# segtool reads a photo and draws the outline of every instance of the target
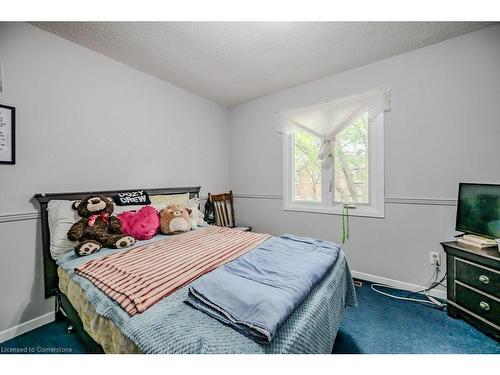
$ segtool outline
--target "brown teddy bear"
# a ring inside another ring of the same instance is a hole
[[[170,205],[160,211],[160,216],[161,232],[165,234],[173,234],[181,232],[186,232],[190,230],[192,225],[190,216],[191,210],[182,206],[178,205]]]
[[[77,210],[81,220],[72,225],[67,235],[68,239],[72,241],[79,241],[74,250],[78,256],[88,255],[99,251],[102,247],[117,248],[124,248],[130,246],[136,242],[133,237],[124,235],[121,230],[121,223],[117,217],[111,215],[115,206],[110,198],[100,195],[91,195],[81,201],[73,203],[73,209]]]

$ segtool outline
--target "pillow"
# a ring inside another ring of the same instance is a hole
[[[153,195],[150,197],[152,204],[158,211],[170,205],[178,205],[185,206],[189,200],[189,193],[185,193],[183,194],[160,195]]]
[[[50,238],[50,252],[53,259],[57,260],[62,255],[71,250],[76,246],[77,242],[70,241],[67,237],[67,233],[73,224],[79,220],[81,220],[76,210],[72,208],[73,201],[65,200],[50,200],[47,205],[48,215],[48,219]]]
[[[160,225],[160,220],[158,212],[151,206],[144,206],[136,212],[127,211],[121,213],[117,216],[122,225],[121,228],[123,233],[133,237],[138,240],[146,240],[151,238],[158,232]]]
[[[189,192],[184,194],[160,195],[150,195],[149,198],[151,202],[149,205],[155,208],[158,212],[162,209],[169,205],[179,205],[186,206],[189,199]],[[123,212],[130,211],[137,211],[144,207],[144,205],[139,205],[119,206],[115,205],[114,209],[114,213],[117,215]]]
[[[132,191],[120,193],[113,197],[115,204],[119,206],[142,205],[147,205],[151,204],[148,193],[143,190],[138,190],[136,191]]]

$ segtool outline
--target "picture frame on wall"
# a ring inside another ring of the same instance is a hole
[[[15,111],[15,107],[0,104],[0,164],[15,164],[15,118],[16,120]]]

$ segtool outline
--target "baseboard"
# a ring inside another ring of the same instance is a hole
[[[55,320],[55,312],[50,312],[46,314],[41,316],[40,316],[28,321],[8,329],[0,332],[0,343],[4,342],[32,330],[42,326]]]
[[[393,287],[406,290],[413,291],[420,290],[425,288],[424,286],[408,283],[396,280],[356,271],[351,271],[353,278],[369,281],[370,282],[384,284]],[[431,296],[445,300],[446,300],[446,291],[439,289],[432,289],[429,293]]]

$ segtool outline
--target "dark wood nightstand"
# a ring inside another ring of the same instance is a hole
[[[462,318],[496,340],[500,340],[500,254],[497,247],[481,249],[456,242],[445,242],[441,244],[446,252],[447,264],[447,298],[448,304],[447,308],[448,316],[455,318]]]

